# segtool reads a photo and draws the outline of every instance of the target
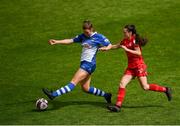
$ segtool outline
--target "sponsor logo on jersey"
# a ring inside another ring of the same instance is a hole
[[[87,43],[83,43],[82,46],[89,49],[93,47]]]

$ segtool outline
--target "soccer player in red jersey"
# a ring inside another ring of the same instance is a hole
[[[147,67],[143,59],[142,55],[142,51],[141,46],[143,46],[147,43],[147,39],[145,38],[140,37],[136,32],[136,29],[134,25],[126,25],[123,30],[124,35],[124,39],[120,42],[114,45],[112,45],[111,49],[116,49],[120,48],[124,49],[127,55],[128,61],[128,66],[125,71],[123,76],[120,81],[117,98],[116,104],[113,106],[108,106],[108,109],[111,111],[115,112],[119,112],[123,102],[125,96],[126,90],[127,89],[125,89],[128,83],[135,77],[137,77],[141,86],[144,90],[148,90],[152,91],[161,92],[165,93],[169,101],[172,99],[171,90],[171,88],[167,87],[160,86],[156,84],[149,84],[147,81],[147,73],[146,69]],[[104,47],[98,50],[105,51],[109,50],[108,48]]]

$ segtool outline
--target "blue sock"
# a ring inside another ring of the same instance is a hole
[[[94,87],[90,87],[88,93],[93,94],[99,96],[103,96],[103,97],[107,94],[103,91],[101,91],[101,90]]]
[[[75,85],[73,83],[69,83],[69,84],[65,86],[60,88],[60,89],[57,90],[52,93],[52,96],[56,97],[62,95],[71,91],[75,88]]]

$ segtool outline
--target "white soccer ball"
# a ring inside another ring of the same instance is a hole
[[[41,98],[37,100],[36,103],[36,108],[39,110],[43,110],[47,109],[48,105],[48,101],[46,99],[42,98]]]

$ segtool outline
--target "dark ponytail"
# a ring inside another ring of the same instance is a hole
[[[136,39],[136,44],[139,44],[141,46],[145,46],[148,41],[147,38],[141,37],[136,31],[135,25],[127,25],[123,28],[125,28],[129,31],[127,32],[132,32],[132,35],[134,35]]]

